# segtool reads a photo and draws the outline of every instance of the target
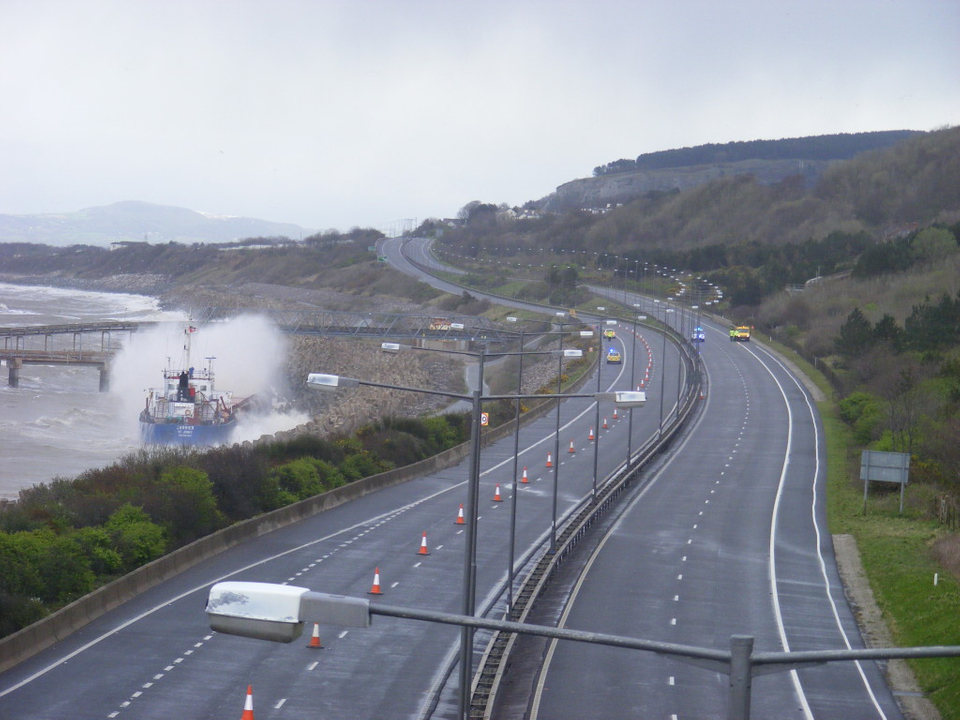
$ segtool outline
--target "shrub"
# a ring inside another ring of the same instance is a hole
[[[143,509],[126,503],[110,516],[105,528],[112,535],[118,552],[123,561],[123,570],[128,571],[134,569],[163,555],[166,550],[166,541],[162,528],[151,521],[149,516]]]
[[[855,440],[859,445],[866,445],[880,437],[881,426],[885,418],[885,413],[881,401],[876,397],[864,392],[855,392],[839,402],[839,410],[841,418],[853,428]]]

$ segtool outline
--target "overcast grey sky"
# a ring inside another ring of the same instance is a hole
[[[298,223],[310,228],[382,227],[400,218],[451,217],[470,200],[516,205],[546,195],[562,182],[591,175],[594,166],[641,153],[706,143],[892,129],[928,130],[960,124],[960,2],[953,0],[612,0],[524,2],[412,0],[0,0],[0,213],[64,212],[124,200],[140,200],[216,213]]]

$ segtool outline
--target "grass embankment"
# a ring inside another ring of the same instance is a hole
[[[927,518],[932,489],[920,483],[907,484],[903,515],[899,515],[899,488],[871,483],[866,515],[863,511],[863,486],[859,478],[859,457],[861,448],[852,441],[850,428],[839,418],[836,403],[831,399],[818,404],[824,426],[827,448],[827,513],[831,532],[850,534],[856,539],[866,574],[896,646],[960,645],[960,582],[936,561],[932,549],[934,542],[949,533],[946,528]],[[925,695],[933,701],[946,720],[960,720],[960,658],[910,660],[911,666]],[[832,392],[825,378],[810,365],[782,346],[776,348],[788,357],[831,398]],[[934,585],[935,573],[939,581]]]

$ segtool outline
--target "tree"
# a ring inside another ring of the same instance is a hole
[[[895,319],[890,314],[884,314],[880,321],[877,322],[874,328],[874,335],[878,341],[888,343],[894,350],[900,350],[903,340],[903,329],[899,327]]]
[[[943,259],[957,251],[957,241],[952,232],[945,228],[929,227],[918,232],[911,244],[911,248],[916,259],[922,262],[935,262]]]
[[[224,524],[224,518],[217,505],[213,484],[206,473],[201,470],[185,466],[178,466],[163,472],[160,476],[158,486],[161,496],[161,512],[154,514],[167,527],[171,537],[177,544],[184,544],[219,529]]]
[[[839,337],[835,339],[835,348],[838,353],[848,358],[856,357],[868,349],[873,343],[875,338],[871,324],[859,308],[855,308],[848,316],[846,322],[841,326]]]
[[[141,508],[126,503],[111,515],[104,527],[113,537],[124,564],[123,569],[127,571],[134,569],[163,555],[166,549],[166,542],[162,528],[151,521],[149,515]]]

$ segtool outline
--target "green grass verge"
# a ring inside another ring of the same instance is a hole
[[[859,459],[861,447],[854,443],[849,427],[839,418],[832,388],[824,375],[789,349],[764,337],[765,342],[787,357],[818,386],[829,400],[818,403],[827,445],[827,489],[826,506],[830,532],[851,534],[856,540],[867,577],[896,646],[960,645],[960,583],[936,562],[931,551],[932,544],[949,530],[925,518],[934,490],[922,484],[907,485],[903,516],[899,512],[899,490],[874,483],[870,488],[866,514],[864,514],[863,487],[859,479]],[[960,658],[909,661],[923,691],[935,704],[945,720],[960,720]],[[938,585],[933,584],[935,572],[938,576]]]
[[[850,533],[856,540],[868,579],[897,646],[960,645],[960,583],[936,563],[931,551],[932,543],[948,530],[924,518],[924,507],[930,500],[930,489],[921,485],[907,485],[904,515],[899,515],[899,492],[872,484],[867,505],[867,514],[863,514],[863,487],[859,480],[859,448],[852,440],[850,429],[838,416],[832,389],[824,376],[808,363],[787,348],[770,341],[772,346],[796,364],[830,399],[818,404],[824,427],[827,450],[827,489],[826,506],[830,533]],[[922,690],[936,705],[946,720],[960,720],[960,659],[928,659],[910,661]],[[939,584],[932,584],[936,572]]]
[[[820,409],[825,429],[828,457],[827,509],[831,532],[855,536],[869,582],[897,646],[960,645],[960,583],[935,562],[930,545],[947,531],[933,522],[922,518],[918,506],[925,501],[925,487],[908,485],[904,516],[899,516],[899,495],[897,491],[885,491],[873,484],[864,515],[862,485],[857,479],[859,462],[854,462],[859,449],[852,442],[849,428],[838,418],[832,403],[821,403]],[[960,720],[960,658],[910,661],[922,690],[936,705],[945,719]],[[938,584],[934,585],[934,573],[938,575]]]

